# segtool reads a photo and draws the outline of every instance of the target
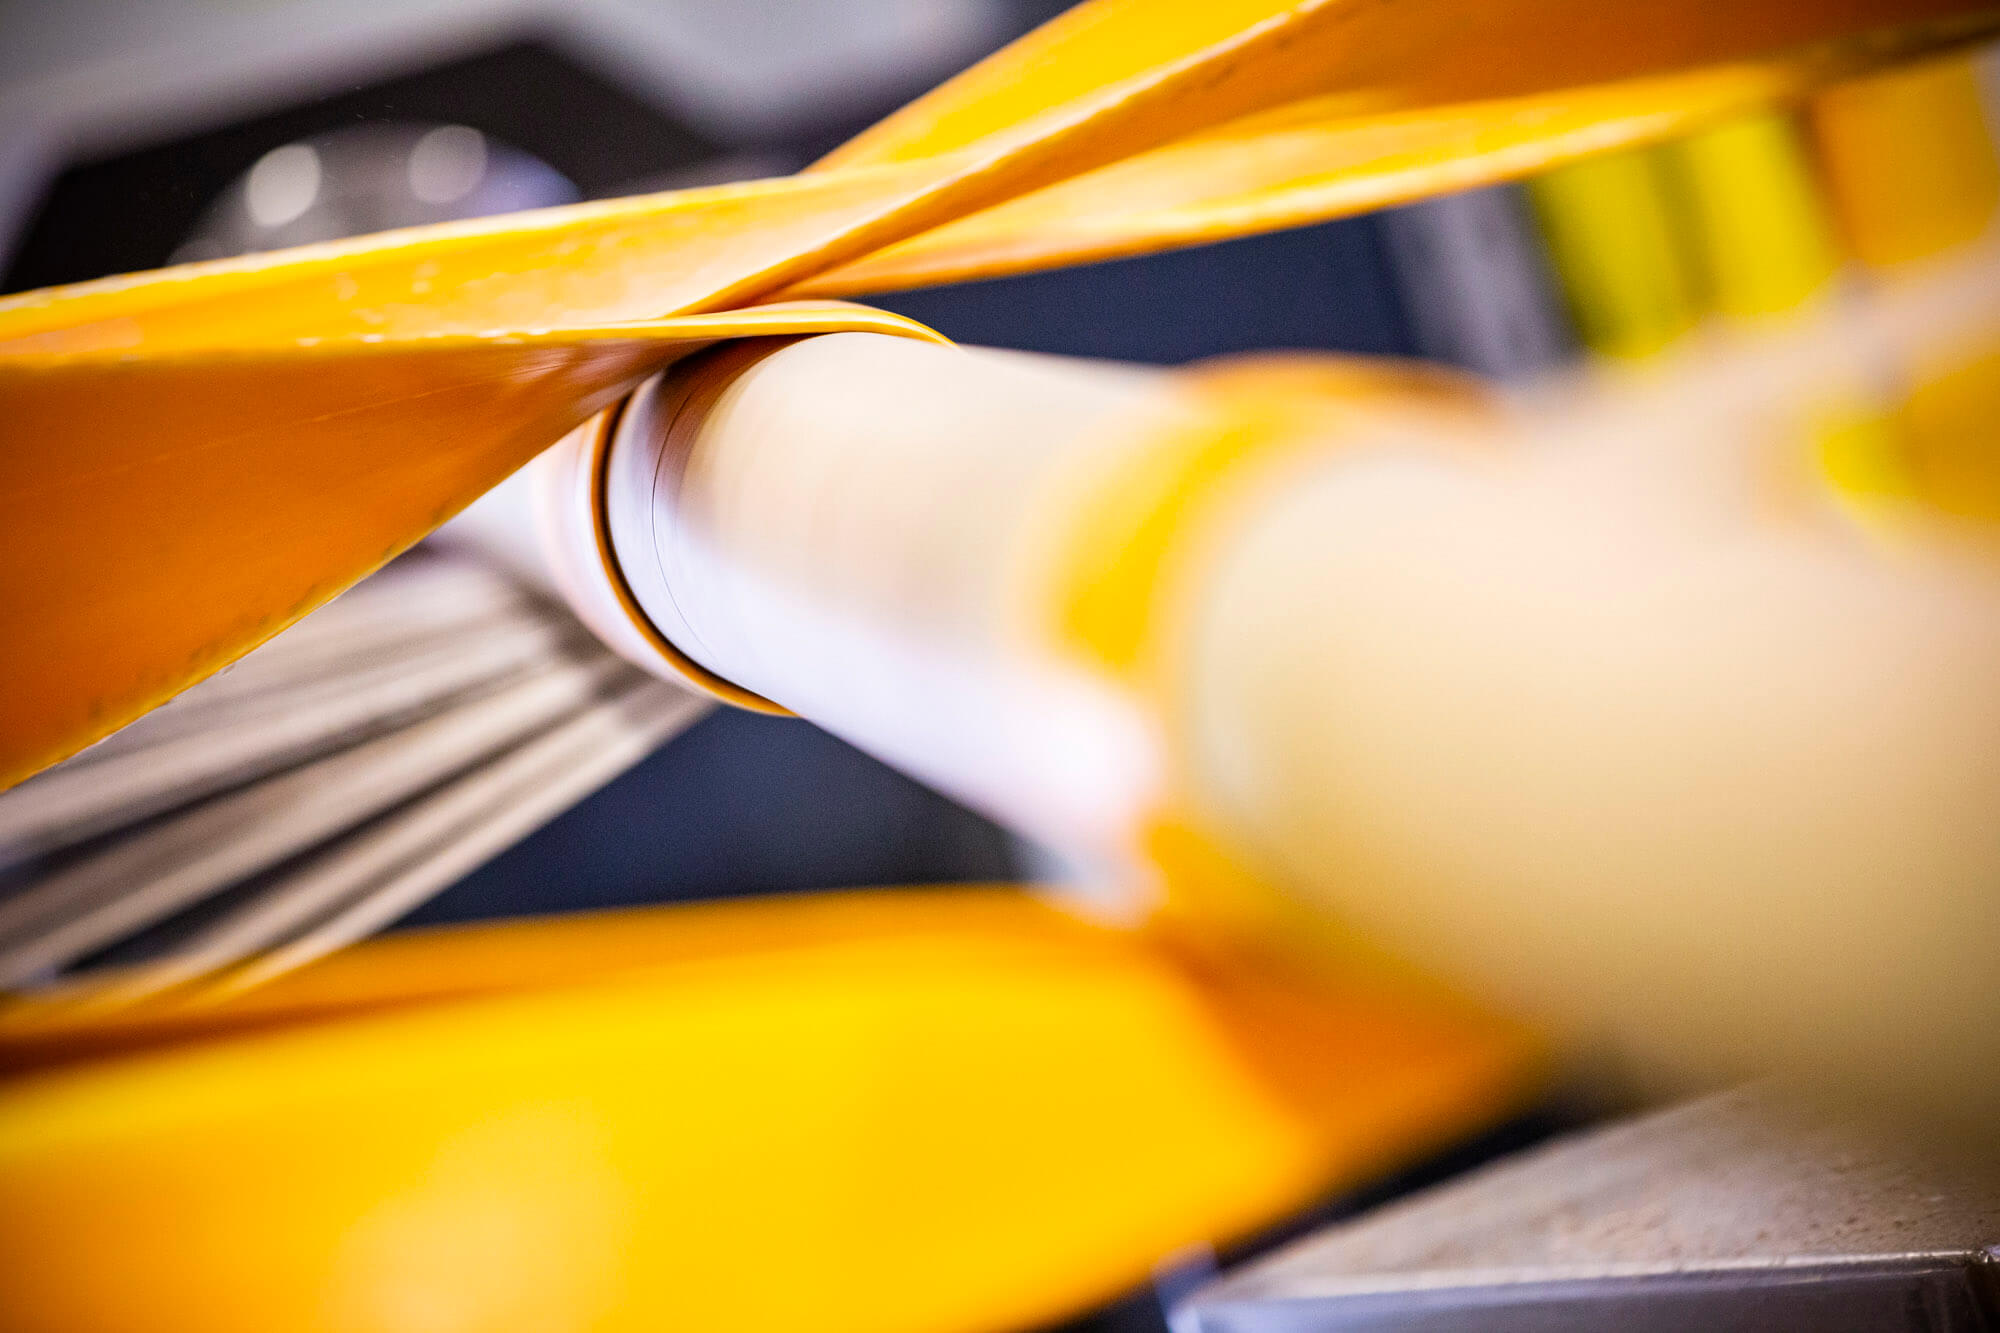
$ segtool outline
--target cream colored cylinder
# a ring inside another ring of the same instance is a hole
[[[1475,471],[1396,457],[1331,461],[1274,496],[1219,560],[1203,595],[1180,712],[1205,813],[1276,878],[1385,946],[1622,1062],[1654,1089],[1790,1068],[1963,1111],[2000,1108],[2000,590],[1973,570],[1908,552],[1893,560],[1821,525],[1744,508],[1719,486],[1621,486],[1640,462],[1554,451]]]
[[[1038,838],[1101,862],[1127,854],[1129,832],[1158,787],[1161,766],[1156,732],[1128,698],[1049,653],[1035,635],[1022,583],[1056,516],[1103,459],[1136,446],[1121,426],[1169,389],[1157,371],[935,345],[881,335],[840,333],[790,344],[742,372],[704,413],[699,431],[668,438],[671,412],[656,380],[629,407],[611,453],[607,509],[613,544],[636,601],[669,641],[712,673],[788,708]]]
[[[1088,666],[1048,634],[1048,553],[1104,500],[1104,482],[1188,415],[1182,382],[1153,372],[840,334],[789,346],[751,365],[687,429],[668,429],[679,406],[656,392],[629,411],[610,465],[612,543],[638,603],[671,642],[711,672],[795,710],[1031,833],[1087,855],[1130,856],[1142,821],[1173,795],[1250,865],[1393,951],[1624,1062],[1656,1088],[1793,1068],[1960,1108],[2000,1108],[2000,586],[1990,567],[1942,551],[1884,554],[1822,508],[1792,505],[1769,483],[1780,449],[1756,412],[1704,417],[1647,409],[1648,431],[1555,418],[1482,452],[1407,431],[1290,449],[1206,521],[1202,569],[1178,579],[1166,695]]]

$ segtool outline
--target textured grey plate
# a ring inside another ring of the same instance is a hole
[[[2000,1330],[1999,1189],[1962,1163],[1845,1123],[1784,1109],[1767,1097],[1739,1092],[1562,1140],[1312,1235],[1199,1290],[1175,1312],[1175,1333],[1388,1333],[1536,1333],[1590,1329],[1771,1331]]]

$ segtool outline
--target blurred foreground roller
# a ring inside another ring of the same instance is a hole
[[[1010,892],[913,890],[611,914],[407,935],[365,945],[230,1000],[148,1002],[118,1015],[0,1010],[0,1058],[18,1069],[0,1097],[0,1329],[380,1332],[623,1329],[933,1331],[1034,1327],[1141,1284],[1164,1255],[1244,1235],[1329,1190],[1372,1176],[1474,1130],[1520,1102],[1535,1062],[1520,1032],[1425,990],[1372,982],[1305,988],[1178,952],[1163,940],[1088,924]]]
[[[1144,907],[1253,952],[1410,960],[1616,1056],[1653,1089],[1784,1069],[1974,1120],[1996,1108],[2000,846],[1990,834],[2000,799],[2000,567],[1985,539],[1936,514],[1892,549],[1854,526],[1809,461],[1825,393],[1885,354],[1991,375],[2000,267],[1991,253],[1854,316],[1725,343],[1638,381],[1509,401],[1434,371],[1332,358],[1263,359],[1167,372],[855,335],[739,344],[682,365],[549,460],[548,482],[569,492],[571,582],[603,631],[637,659],[736,701],[789,707],[999,817],[1122,877]]]

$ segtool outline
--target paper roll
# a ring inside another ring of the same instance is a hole
[[[1453,380],[1333,358],[1173,374],[853,335],[733,349],[679,372],[626,413],[607,473],[610,546],[639,607],[701,669],[811,718],[1038,837],[1144,874],[1161,822],[1183,822],[1293,899],[1314,904],[1391,953],[1538,1017],[1580,1044],[1607,1044],[1662,1088],[1787,1067],[1917,1093],[1950,1107],[1991,1104],[2000,1000],[1989,955],[2000,921],[2000,845],[1989,834],[2000,796],[2000,583],[1991,564],[1936,544],[1891,555],[1858,537],[1794,454],[1797,410],[1855,331],[1820,330],[1761,358],[1749,343],[1651,384],[1504,412]]]

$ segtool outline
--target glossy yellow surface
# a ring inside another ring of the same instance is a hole
[[[762,328],[893,328],[908,323],[874,310],[823,305],[485,337],[458,334],[365,341],[363,336],[225,352],[29,354],[0,363],[0,395],[10,447],[0,450],[0,489],[7,511],[0,533],[0,616],[13,646],[0,696],[0,773],[19,777],[166,699],[260,642],[396,554],[642,375],[687,349]],[[60,443],[60,449],[14,446],[14,439]]]
[[[1981,94],[1977,67],[1966,58],[1929,62],[1841,84],[1814,100],[1813,119],[1823,163],[1849,247],[1857,258],[1876,268],[1891,268],[1933,258],[1983,237],[2000,213],[2000,160]]]
[[[1989,236],[2000,217],[2000,156],[1973,62],[1958,58],[1926,63],[1843,84],[1816,99],[1812,110],[1821,156],[1847,244],[1856,258],[1885,277],[1936,261]],[[1895,421],[1905,489],[1948,511],[1989,523],[2000,518],[2000,451],[1996,451],[1992,424],[2000,403],[1992,359],[1935,373],[1907,366],[1909,396]]]
[[[1950,512],[1988,524],[2000,523],[2000,442],[1996,442],[1994,423],[2000,419],[2000,354],[1991,353],[1944,370],[1918,374],[1900,416],[1909,440],[1911,470],[1922,498]]]
[[[1631,360],[1657,355],[1693,328],[1700,310],[1691,252],[1674,212],[1670,188],[1657,150],[1632,150],[1569,164],[1529,181],[1528,192],[1564,296],[1584,345],[1601,356]]]
[[[1769,112],[1737,118],[1681,139],[1663,150],[1689,221],[1707,306],[1725,318],[1754,321],[1794,316],[1815,299],[1829,295],[1840,261],[1820,185],[1790,117]]]
[[[1584,0],[1510,4],[1095,0],[913,104],[801,177],[542,211],[106,280],[0,302],[0,621],[21,644],[0,697],[0,785],[52,763],[218,668],[376,567],[685,346],[667,317],[738,305],[788,290],[842,291],[1039,266],[1286,225],[1515,171],[1682,122],[1692,107],[1793,96],[1819,80],[1991,29],[2000,11],[1972,0],[1750,0],[1724,8],[1669,0],[1612,8]],[[833,272],[963,217],[972,230],[872,272]],[[1134,166],[1135,177],[1086,174],[1246,117],[1269,116]],[[970,216],[1055,186],[1011,220]],[[1590,85],[1664,78],[1666,85],[1567,95]],[[1111,238],[1084,219],[1103,214],[1120,230]]]
[[[1704,305],[1711,313],[1744,326],[1800,318],[1834,295],[1844,259],[1820,172],[1797,125],[1788,114],[1765,112],[1735,118],[1672,143],[1661,149],[1675,192],[1678,215],[1684,218]],[[1873,386],[1853,385],[1833,394],[1818,410],[1812,433],[1819,469],[1843,497],[1861,503],[1860,516],[1870,517],[1870,505],[1908,500],[1915,488],[1904,433],[1891,406]]]
[[[68,995],[58,991],[0,999],[0,1068],[10,1072],[206,1036],[316,1021],[414,1005],[565,986],[640,969],[723,955],[740,956],[861,939],[890,940],[942,929],[1007,933],[1039,929],[1048,916],[1007,890],[968,890],[960,893],[864,892],[803,896],[775,905],[692,905],[672,910],[598,911],[522,920],[503,920],[386,935],[245,989],[229,974],[206,984],[109,1003],[116,987],[93,987]]]
[[[825,159],[822,167],[910,161],[975,145],[1006,146],[1093,118],[1136,120],[1156,143],[1248,112],[1316,94],[1343,93],[1359,108],[1404,109],[1518,96],[1733,63],[1795,64],[1835,57],[1869,64],[1991,27],[1993,8],[1947,0],[1743,0],[1731,5],[1645,0],[1609,7],[1587,0],[1468,4],[1460,0],[1400,0],[1392,5],[1320,0],[1098,0],[1078,6],[883,121]]]
[[[1112,258],[1312,222],[1512,178],[1624,146],[1659,142],[1732,116],[1796,99],[1816,87],[1892,57],[1897,47],[1830,43],[1786,57],[1490,99],[1408,107],[1384,96],[1349,91],[1307,97],[1150,150],[915,236],[795,286],[802,295],[850,295]]]
[[[1178,955],[1156,939],[1087,925],[1019,895],[974,890],[755,902],[447,932],[359,947],[238,1006],[237,1018],[291,1008],[287,1027],[46,1072],[0,1090],[0,1330],[468,1330],[976,1330],[1045,1323],[1144,1281],[1161,1255],[1226,1238],[1475,1128],[1519,1097],[1530,1052],[1516,1030],[1410,994],[1356,986],[1309,990]]]

